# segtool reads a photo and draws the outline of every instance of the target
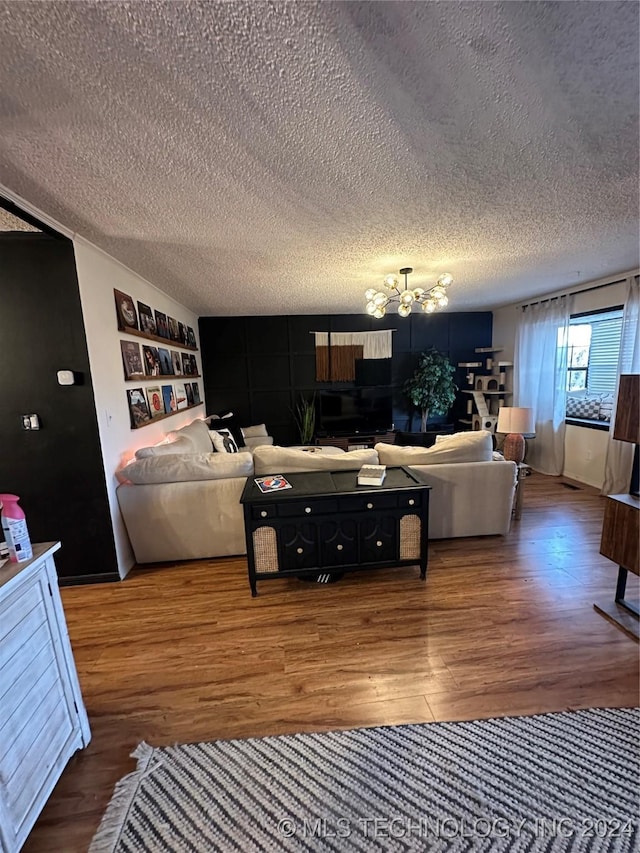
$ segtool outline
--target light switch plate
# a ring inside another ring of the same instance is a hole
[[[59,370],[57,373],[57,379],[59,384],[63,386],[73,385],[75,382],[74,373],[70,370]]]

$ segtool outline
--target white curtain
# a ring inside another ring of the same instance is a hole
[[[514,383],[514,406],[533,408],[535,424],[535,437],[527,442],[527,463],[536,470],[546,474],[561,475],[564,465],[564,449],[567,371],[567,346],[571,301],[571,296],[563,296],[524,307],[516,333]],[[559,341],[564,342],[564,346],[559,346]]]
[[[620,374],[640,373],[640,347],[638,341],[638,322],[640,303],[640,286],[638,277],[629,277],[627,284],[627,295],[623,315],[616,388],[612,419],[610,425],[605,466],[605,478],[601,494],[620,494],[629,492],[634,449],[634,444],[613,439]]]

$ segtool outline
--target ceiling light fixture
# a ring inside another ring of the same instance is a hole
[[[448,273],[441,274],[436,285],[426,290],[420,287],[408,289],[408,275],[413,272],[412,268],[406,267],[399,270],[404,277],[404,290],[400,290],[400,280],[397,275],[393,274],[385,276],[382,289],[370,288],[365,292],[366,306],[366,312],[377,319],[384,318],[388,305],[398,302],[397,314],[404,318],[409,316],[414,305],[420,305],[425,313],[432,313],[441,308],[445,308],[448,304],[447,289],[453,282],[453,277]]]

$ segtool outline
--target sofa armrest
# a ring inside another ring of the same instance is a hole
[[[516,463],[509,461],[493,461],[469,463],[448,463],[433,465],[421,465],[409,466],[421,474],[423,481],[432,487],[430,494],[429,525],[429,539],[449,538],[485,535],[508,534],[510,527],[517,472]]]

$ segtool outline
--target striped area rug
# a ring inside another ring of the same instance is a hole
[[[154,749],[143,743],[132,754],[138,758],[138,770],[121,780],[90,849],[90,853],[154,851],[238,851],[242,853],[270,851],[497,851],[639,851],[640,845],[638,810],[640,709],[591,709],[541,715],[466,722],[421,724],[191,744]]]

